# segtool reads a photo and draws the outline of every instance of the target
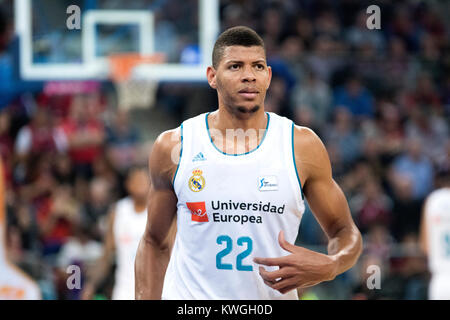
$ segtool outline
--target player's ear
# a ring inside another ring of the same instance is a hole
[[[207,69],[207,79],[210,86],[214,89],[216,89],[216,71],[213,66],[209,66]]]
[[[269,89],[272,77],[272,70],[270,66],[267,67],[268,71],[268,80],[266,88],[267,91]]]

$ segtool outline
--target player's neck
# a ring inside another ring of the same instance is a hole
[[[264,111],[264,108],[261,108],[253,114],[245,117],[240,117],[230,112],[224,107],[220,107],[217,111],[211,113],[208,118],[209,128],[216,129],[225,132],[225,130],[230,129],[243,129],[244,131],[250,129],[260,130],[261,129],[265,129],[267,125],[267,117]]]

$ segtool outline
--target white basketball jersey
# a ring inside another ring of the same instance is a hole
[[[115,275],[115,283],[112,296],[113,300],[135,300],[135,287],[134,266],[135,258],[138,246],[145,229],[147,218],[146,210],[140,212],[136,212],[134,206],[133,201],[129,196],[117,202],[113,229],[116,251],[116,261],[117,263]]]
[[[174,189],[178,199],[177,208],[177,235],[165,278],[162,299],[298,299],[296,289],[283,295],[267,286],[259,274],[258,265],[253,262],[253,257],[278,257],[290,254],[281,248],[278,242],[279,231],[283,230],[287,241],[291,243],[295,242],[304,208],[301,186],[295,166],[293,152],[293,125],[292,121],[272,113],[266,113],[268,122],[265,134],[258,147],[247,153],[236,155],[225,154],[212,143],[208,130],[207,118],[209,114],[203,114],[185,121],[181,126],[182,142],[181,158],[174,180]],[[264,267],[270,271],[278,267]]]
[[[5,199],[5,194],[3,176],[0,176],[0,300],[38,300],[42,299],[40,290],[35,281],[8,260],[6,248],[6,227],[7,223],[6,218]],[[3,175],[3,170],[2,163],[0,160],[0,175]]]
[[[425,209],[425,214],[427,229],[429,254],[428,257],[429,268],[432,274],[432,279],[430,285],[430,299],[450,299],[450,188],[443,188],[435,191],[430,194],[426,202]]]
[[[3,241],[5,236],[4,231],[4,227],[0,217],[0,300],[41,300],[41,295],[40,290],[37,284],[27,275],[17,267],[8,261]]]

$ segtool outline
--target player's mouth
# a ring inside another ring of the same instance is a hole
[[[247,99],[254,99],[259,93],[259,91],[255,89],[251,88],[244,88],[238,92],[239,94],[240,95]]]

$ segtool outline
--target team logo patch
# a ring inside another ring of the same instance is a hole
[[[191,212],[191,219],[192,221],[201,222],[208,222],[208,215],[207,217],[205,202],[186,202],[186,204],[188,208]]]
[[[192,172],[193,174],[189,179],[188,183],[190,190],[194,192],[198,192],[204,189],[205,185],[205,180],[203,176],[202,175],[203,172],[201,170],[197,169]]]
[[[258,179],[258,190],[261,191],[274,191],[278,190],[278,184],[277,177],[275,176],[260,176]]]

